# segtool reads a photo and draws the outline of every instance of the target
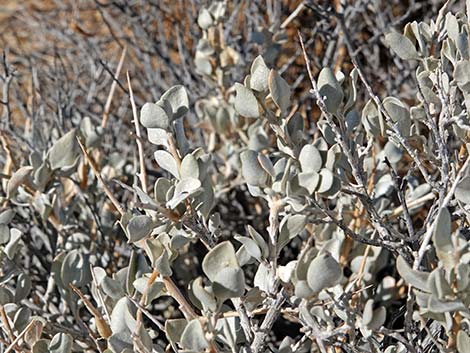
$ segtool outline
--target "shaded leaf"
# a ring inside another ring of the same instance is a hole
[[[386,318],[386,310],[384,307],[380,307],[374,310],[373,308],[374,302],[371,298],[366,302],[363,313],[362,322],[364,326],[371,330],[376,330],[380,328],[385,322]]]
[[[202,281],[202,277],[198,277],[192,282],[191,289],[193,293],[197,300],[202,304],[205,311],[209,311],[214,312],[217,310],[217,302],[213,294],[206,290],[203,285]]]
[[[32,283],[30,278],[31,277],[24,273],[22,273],[17,277],[15,296],[15,302],[19,303],[20,301],[24,299],[28,296],[30,292],[32,287]]]
[[[261,153],[259,153],[258,156],[258,161],[263,169],[272,177],[275,177],[275,172],[274,167],[270,159],[265,155]]]
[[[262,235],[257,232],[251,225],[248,225],[247,228],[248,232],[251,237],[257,244],[261,250],[263,258],[268,256],[269,250],[268,246]]]
[[[181,336],[188,323],[187,320],[183,319],[170,319],[165,321],[165,333],[168,339],[168,340],[174,344],[179,343],[181,340]]]
[[[454,294],[450,286],[445,277],[445,272],[443,268],[435,268],[430,274],[427,283],[431,293],[439,299],[443,299],[447,296]]]
[[[246,182],[251,185],[258,186],[264,186],[268,179],[268,174],[262,167],[258,159],[258,153],[254,151],[250,150],[246,150],[241,153],[240,157],[242,165],[242,175]]]
[[[324,168],[320,170],[319,174],[320,178],[320,182],[317,191],[320,193],[324,193],[329,191],[333,186],[335,179],[333,173],[329,170],[325,168]]]
[[[85,257],[77,250],[72,250],[66,254],[62,264],[61,271],[61,279],[63,284],[67,289],[69,284],[72,284],[78,287],[82,286],[87,279],[87,274],[89,274],[89,264]]]
[[[411,124],[410,114],[408,108],[398,99],[394,97],[388,97],[383,100],[383,106],[392,120],[398,124],[398,128],[401,133],[405,136],[409,136],[410,132]]]

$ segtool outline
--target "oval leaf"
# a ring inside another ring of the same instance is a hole
[[[170,125],[170,119],[164,109],[158,105],[153,103],[145,103],[141,109],[140,116],[140,121],[143,126],[147,128],[153,128],[168,129]]]
[[[170,104],[173,116],[171,118],[172,121],[181,117],[189,111],[189,99],[185,88],[181,85],[176,85],[167,90],[162,96],[160,100],[168,102]]]
[[[318,87],[319,93],[323,100],[329,113],[335,114],[342,102],[344,95],[343,91],[333,72],[330,68],[327,67],[322,69],[319,75],[318,80]]]
[[[247,88],[243,84],[235,83],[236,94],[235,103],[235,108],[239,114],[247,118],[258,118],[260,114],[259,113],[258,103],[256,98],[251,89]]]
[[[130,242],[135,242],[140,240],[148,236],[151,232],[153,228],[153,224],[152,220],[149,216],[145,215],[138,215],[131,218],[126,228],[128,237]]]
[[[307,275],[307,281],[309,286],[314,293],[320,292],[321,290],[329,288],[337,284],[340,279],[342,275],[342,270],[338,262],[328,253],[324,253],[317,256],[310,264],[308,268]]]
[[[205,337],[205,334],[201,325],[198,319],[194,319],[189,322],[186,326],[181,336],[181,345],[185,348],[195,352],[203,352],[209,345]]]
[[[268,83],[269,69],[266,65],[261,55],[258,55],[255,59],[252,64],[250,72],[250,87],[254,90],[260,92],[264,92],[268,90]]]
[[[55,143],[49,151],[48,156],[49,163],[52,170],[54,170],[72,166],[75,162],[79,154],[79,149],[78,144],[76,140],[76,133],[75,128],[67,133],[58,140]]]
[[[268,80],[269,90],[272,98],[277,107],[280,109],[283,114],[286,113],[290,103],[290,99],[291,91],[290,87],[285,80],[281,77],[277,71],[271,70],[269,74]]]
[[[404,60],[408,60],[419,59],[418,51],[417,53],[414,45],[409,38],[401,34],[392,31],[385,36],[385,41],[390,47],[400,58]]]
[[[303,172],[318,172],[321,168],[323,163],[321,155],[319,151],[315,146],[307,144],[302,149],[299,155],[299,161]]]
[[[211,281],[215,281],[220,270],[227,267],[232,268],[239,268],[239,266],[236,255],[235,249],[230,241],[224,241],[216,246],[207,253],[202,263],[202,268],[205,274]]]
[[[396,264],[397,270],[401,277],[409,284],[422,291],[429,292],[429,288],[427,284],[429,273],[418,271],[411,268],[403,257],[399,256],[397,259]]]
[[[264,186],[268,178],[268,174],[262,167],[259,161],[257,152],[250,150],[248,150],[241,153],[240,157],[242,165],[242,175],[247,183],[248,184],[256,186]]]
[[[69,334],[63,333],[57,333],[53,338],[49,344],[49,352],[52,353],[71,353],[72,351],[72,345],[73,341],[71,336]]]
[[[159,150],[154,153],[154,156],[159,166],[163,169],[169,172],[174,176],[179,179],[179,173],[177,164],[175,160],[172,155],[168,152],[163,150]]]

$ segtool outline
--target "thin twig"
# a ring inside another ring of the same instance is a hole
[[[419,158],[416,151],[412,148],[406,139],[401,134],[393,120],[385,109],[380,99],[373,91],[371,86],[367,80],[361,66],[358,61],[351,41],[349,32],[345,24],[342,14],[334,12],[331,14],[335,16],[341,29],[346,46],[348,50],[351,61],[356,70],[370,97],[375,103],[386,119],[386,120],[393,132],[393,136],[402,144],[417,166],[427,183],[434,188],[436,188],[435,182],[431,178],[429,174],[426,170],[422,162]]]
[[[163,281],[168,292],[170,296],[174,298],[178,303],[182,312],[188,321],[197,318],[198,316],[192,307],[186,299],[182,294],[176,285],[170,277],[163,277]]]
[[[113,96],[118,82],[118,78],[123,65],[127,49],[126,45],[124,47],[121,54],[121,55],[116,71],[113,77],[113,81],[111,85],[110,91],[106,102],[102,118],[101,127],[104,128],[106,127],[108,119],[109,119],[109,113]]]
[[[133,94],[133,91],[129,75],[129,72],[126,72],[127,79],[129,91],[130,100],[132,108],[133,116],[134,123],[137,137],[136,141],[138,149],[140,169],[139,177],[143,191],[147,192],[148,187],[147,182],[147,174],[145,166],[144,152],[143,143],[142,145],[140,126],[138,119],[137,110]]]
[[[4,329],[8,335],[11,341],[15,341],[15,337],[9,321],[8,317],[6,313],[3,305],[0,305],[0,313],[1,319],[3,326]]]
[[[29,330],[35,323],[37,321],[33,319],[23,330],[16,338],[7,348],[3,353],[8,353],[15,349],[17,348],[15,348],[17,344]]]
[[[432,235],[437,223],[437,217],[435,217],[434,221],[429,225],[420,247],[418,251],[418,254],[414,262],[413,267],[414,269],[418,269],[421,263],[428,248],[429,243],[432,237]],[[466,161],[460,169],[451,187],[446,196],[440,204],[439,209],[446,208],[452,199],[454,195],[456,189],[458,185],[470,163],[470,155]]]
[[[334,124],[332,114],[327,110],[325,102],[319,92],[317,85],[310,67],[310,61],[305,49],[302,37],[298,30],[298,36],[304,56],[305,64],[312,87],[312,91],[319,107],[326,119],[335,134],[337,142],[339,143],[351,166],[354,178],[359,188],[363,193],[363,197],[359,197],[360,200],[367,212],[373,226],[377,231],[383,240],[389,238],[389,232],[381,220],[377,210],[374,208],[367,189],[364,178],[364,173],[360,164],[356,162],[357,158],[355,158],[337,126]]]
[[[125,214],[125,210],[115,197],[102,177],[101,174],[96,165],[87,151],[86,148],[78,137],[77,136],[77,140],[82,151],[85,157],[85,158],[90,165],[95,175],[102,185],[103,188],[107,196],[110,200],[116,209],[117,209],[121,216]]]
[[[95,308],[93,304],[89,301],[79,289],[70,283],[69,285],[74,292],[78,295],[83,302],[88,311],[94,316],[97,330],[101,337],[105,338],[105,339],[109,338],[112,334],[112,332],[108,322],[105,319],[99,310]]]
[[[258,331],[254,333],[254,339],[251,348],[253,353],[259,353],[265,345],[267,336],[270,332],[273,325],[275,321],[280,314],[281,308],[286,299],[286,293],[284,287],[278,294],[275,301],[270,307]]]
[[[302,1],[290,15],[284,21],[281,25],[280,27],[281,29],[285,29],[289,23],[293,21],[299,14],[303,9],[305,4],[304,5],[304,1]]]

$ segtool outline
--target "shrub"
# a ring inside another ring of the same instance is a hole
[[[348,10],[305,0],[285,21],[251,34],[264,50],[247,66],[244,61],[253,54],[225,32],[235,20],[228,10],[242,11],[244,7],[216,0],[207,6],[197,3],[200,38],[195,41],[191,69],[183,65],[171,79],[196,75],[205,86],[203,95],[187,83],[166,86],[156,102],[138,103],[131,82],[141,79],[127,73],[127,81],[118,81],[127,46],[99,120],[82,112],[94,111],[85,103],[72,100],[68,125],[56,121],[50,131],[34,132],[22,138],[12,108],[22,97],[9,101],[9,86],[14,75],[4,57],[4,113],[0,228],[1,260],[0,295],[1,343],[6,351],[49,352],[97,351],[106,352],[342,352],[469,352],[470,259],[468,217],[470,198],[468,111],[470,89],[469,14],[448,12],[448,1],[433,19],[407,23],[402,30],[380,33],[394,62],[410,70],[412,78],[402,80],[409,88],[392,96],[377,90],[368,78],[372,69],[361,59],[347,22]],[[318,66],[303,32],[291,33],[285,27],[304,11],[340,33],[351,67]],[[127,94],[133,122],[109,129],[111,100],[117,88]],[[304,69],[300,78],[276,64],[287,38],[295,40]],[[119,8],[129,19],[143,8],[125,7]],[[132,128],[131,137],[116,132]],[[310,109],[318,109],[317,118],[311,119]],[[274,2],[270,14],[277,15]]]

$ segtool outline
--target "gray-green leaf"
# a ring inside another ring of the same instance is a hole
[[[297,236],[300,232],[304,230],[306,223],[307,217],[304,215],[290,215],[292,216],[287,216],[283,218],[280,224],[280,228],[278,242],[278,252],[292,239]]]
[[[220,270],[227,267],[234,268],[239,268],[239,266],[234,248],[230,241],[224,241],[216,246],[207,253],[202,263],[202,268],[204,272],[210,281],[215,281]]]
[[[29,166],[24,166],[15,171],[11,177],[8,181],[7,186],[7,198],[9,199],[13,197],[16,193],[18,189],[27,179],[31,173],[33,169],[33,167]]]
[[[457,349],[459,353],[470,353],[470,337],[465,331],[461,330],[457,333]]]
[[[303,172],[318,172],[321,168],[323,163],[321,155],[318,149],[313,145],[307,144],[301,150],[298,158]]]
[[[399,256],[397,259],[396,264],[397,270],[401,277],[408,283],[416,288],[429,293],[429,288],[427,283],[429,275],[429,273],[418,271],[411,268],[403,257]]]
[[[144,215],[138,215],[131,218],[126,228],[128,237],[130,242],[135,242],[140,240],[148,236],[151,232],[153,228],[153,223],[151,217]]]
[[[57,333],[52,339],[50,343],[49,344],[49,352],[52,353],[71,353],[72,351],[72,346],[73,342],[72,338],[69,334],[63,333]]]
[[[197,22],[200,28],[203,29],[207,29],[213,25],[213,19],[210,12],[206,9],[204,7],[199,13],[197,20]]]
[[[455,191],[455,197],[460,201],[466,204],[470,204],[470,176],[466,176],[459,182]]]
[[[447,253],[453,251],[453,246],[451,236],[451,217],[450,213],[447,208],[440,209],[440,211],[435,222],[437,223],[433,232],[433,241],[436,248],[438,252],[442,252]]]
[[[74,129],[67,133],[58,140],[55,143],[49,151],[48,155],[48,159],[50,164],[51,169],[54,170],[72,166],[75,162],[79,154],[79,149],[78,144],[76,140],[76,130]]]
[[[324,289],[329,288],[337,284],[340,279],[342,275],[342,270],[339,264],[330,254],[325,252],[326,253],[319,254],[310,264],[308,268],[307,275],[307,281],[309,286],[314,293],[317,293]]]
[[[156,104],[152,103],[145,103],[141,109],[140,116],[140,121],[143,126],[147,128],[155,128],[168,129],[170,125],[170,118],[162,107]]]
[[[154,153],[154,155],[155,159],[160,167],[165,170],[169,172],[174,176],[179,179],[179,173],[177,164],[175,160],[172,155],[168,152],[163,150],[159,150]]]
[[[247,183],[251,185],[259,186],[263,187],[266,183],[269,175],[262,167],[258,159],[258,153],[254,151],[250,150],[246,150],[240,154],[240,157],[242,165],[242,175]]]
[[[344,95],[343,91],[333,72],[330,68],[326,67],[321,70],[321,71],[318,77],[318,87],[319,93],[325,104],[326,108],[329,113],[334,114],[338,111],[338,109],[342,102]]]
[[[181,345],[185,348],[195,352],[200,352],[204,351],[209,345],[205,337],[203,329],[199,320],[195,319],[189,322],[186,326],[181,336]]]
[[[401,34],[392,31],[385,36],[385,41],[390,47],[400,58],[404,60],[408,60],[419,59],[419,55],[416,50],[414,45],[409,38]]]
[[[171,120],[175,120],[181,117],[189,111],[189,99],[185,88],[181,85],[176,85],[167,90],[162,96],[160,100],[168,102],[170,104],[172,111],[172,115]]]
[[[266,65],[261,55],[258,55],[254,60],[251,67],[250,74],[250,87],[254,90],[260,92],[264,92],[268,90],[268,83],[269,69]]]
[[[235,85],[236,93],[235,104],[235,108],[239,114],[247,118],[258,118],[260,114],[259,113],[258,103],[256,98],[251,89],[248,88],[241,84],[237,83]]]
[[[249,254],[251,256],[259,261],[261,260],[261,250],[255,241],[251,238],[238,235],[235,235],[235,239],[244,245],[246,250]]]
[[[268,77],[268,84],[270,93],[273,100],[276,105],[281,111],[284,115],[286,113],[290,103],[290,99],[291,91],[290,87],[285,80],[281,77],[277,71],[271,70]]]

